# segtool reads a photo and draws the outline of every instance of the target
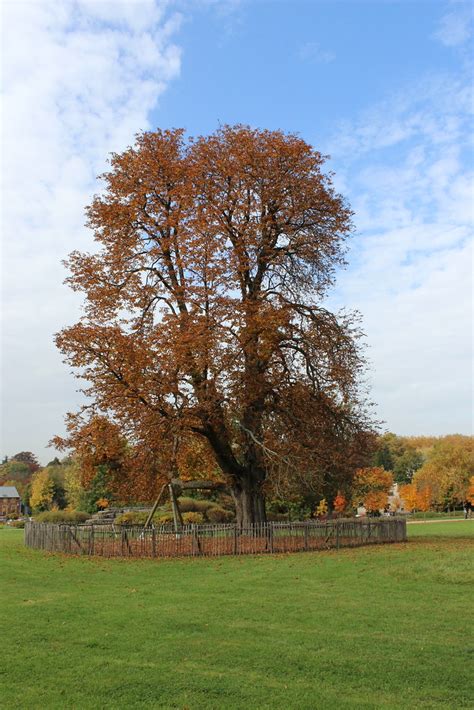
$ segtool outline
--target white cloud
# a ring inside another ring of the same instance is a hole
[[[457,47],[465,44],[470,38],[472,33],[473,13],[473,8],[471,2],[453,2],[452,5],[453,9],[442,16],[438,29],[433,36],[447,47]]]
[[[338,187],[351,200],[358,230],[349,258],[350,268],[340,275],[338,291],[332,303],[349,305],[362,311],[372,365],[372,395],[381,416],[391,430],[404,434],[467,432],[472,430],[473,399],[472,364],[472,242],[474,218],[474,184],[470,148],[472,93],[470,77],[440,77],[423,81],[375,106],[352,123],[344,125],[334,137],[328,152],[333,155]]]
[[[3,243],[2,352],[3,453],[15,453],[13,449],[33,449],[44,458],[51,455],[43,449],[51,435],[61,430],[63,413],[77,397],[74,382],[61,363],[52,341],[53,333],[78,317],[78,299],[61,284],[65,276],[60,262],[73,248],[90,249],[91,237],[83,227],[83,210],[97,186],[95,176],[103,170],[108,152],[122,150],[132,142],[136,132],[148,127],[148,116],[168,84],[180,73],[180,49],[172,42],[180,21],[179,14],[168,14],[165,4],[146,0],[110,2],[85,1],[69,2],[45,0],[41,2],[7,2],[3,4],[3,116],[2,147]]]

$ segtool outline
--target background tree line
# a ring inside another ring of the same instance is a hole
[[[386,508],[393,483],[399,483],[398,490],[406,510],[442,510],[459,506],[466,500],[474,501],[474,438],[457,434],[440,437],[403,437],[388,433],[376,438],[371,459],[363,466],[354,465],[342,488],[327,490],[327,476],[308,478],[288,474],[284,481],[281,470],[269,483],[267,490],[268,517],[276,519],[289,517],[295,519],[328,513],[349,514],[361,503],[370,513]],[[0,468],[0,485],[15,485],[24,504],[35,513],[53,510],[79,510],[91,513],[110,505],[150,505],[162,480],[156,473],[144,470],[142,456],[129,442],[125,441],[111,423],[101,419],[89,429],[87,439],[78,439],[76,449],[62,460],[55,458],[42,468],[32,452],[23,452],[4,458]],[[181,450],[177,463],[179,474],[183,479],[210,478],[219,481],[220,473],[206,456],[206,452],[195,447]],[[392,497],[392,507],[396,508],[401,501]],[[222,494],[208,494],[216,498]]]

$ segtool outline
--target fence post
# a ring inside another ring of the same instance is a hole
[[[199,532],[198,527],[194,524],[192,524],[192,551],[193,557],[196,553],[199,557],[202,553],[202,552],[199,539]]]
[[[94,525],[91,525],[89,541],[89,555],[93,555],[94,553]]]
[[[196,556],[196,550],[197,544],[195,528],[195,524],[191,524],[191,532],[192,530],[191,537],[191,544],[192,542],[191,548],[192,552],[192,556]]]
[[[336,520],[336,549],[339,550],[339,522],[340,521]]]
[[[235,555],[237,555],[237,526],[235,523],[234,528],[234,534],[233,553]]]
[[[152,529],[152,556],[155,557],[156,557],[156,531],[154,527]]]
[[[307,551],[308,549],[309,526],[309,525],[310,524],[306,522],[304,528],[304,550]]]

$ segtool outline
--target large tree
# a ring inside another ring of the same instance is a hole
[[[170,466],[176,466],[176,441],[190,447],[197,437],[218,466],[234,497],[240,524],[265,520],[265,487],[269,477],[282,472],[329,476],[370,425],[359,384],[364,362],[359,351],[357,317],[347,311],[336,315],[325,309],[323,300],[333,281],[336,268],[344,265],[345,241],[352,231],[351,211],[322,170],[324,158],[298,136],[239,126],[221,128],[210,136],[187,141],[181,129],[139,134],[134,147],[111,157],[111,170],[102,176],[105,188],[86,211],[100,249],[96,254],[72,253],[69,259],[70,285],[86,295],[82,321],[57,335],[57,344],[68,360],[88,382],[94,412],[109,416],[133,445],[146,452],[152,464],[168,449]]]

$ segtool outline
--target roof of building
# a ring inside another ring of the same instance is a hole
[[[19,494],[15,486],[0,486],[0,498],[20,498]]]

